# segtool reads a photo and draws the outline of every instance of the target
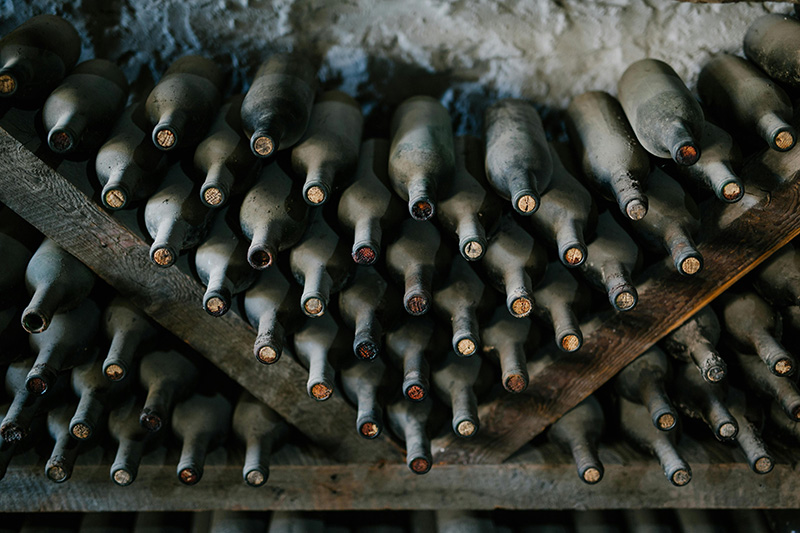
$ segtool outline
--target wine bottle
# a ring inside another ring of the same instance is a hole
[[[256,167],[257,160],[249,149],[249,140],[244,135],[242,129],[241,110],[243,95],[234,95],[220,109],[207,135],[198,145],[194,152],[193,161],[194,167],[203,177],[203,182],[200,188],[200,197],[204,204],[212,208],[223,207],[234,192],[242,188],[242,184],[248,182]]]
[[[22,312],[22,327],[30,333],[41,333],[49,327],[54,315],[59,312],[68,311],[78,306],[87,296],[94,286],[95,276],[86,266],[51,240],[46,238],[34,254],[27,266],[25,274],[26,287],[32,298],[26,309]]]
[[[689,276],[699,273],[703,267],[703,258],[696,248],[692,236],[698,232],[700,227],[699,209],[678,183],[659,168],[655,167],[648,181],[648,189],[649,207],[648,216],[638,221],[631,221],[631,225],[645,244],[655,251],[663,249],[670,253],[676,270],[682,275]]]
[[[372,360],[381,353],[381,341],[387,322],[387,315],[390,302],[395,302],[393,290],[378,272],[371,268],[365,267],[357,267],[355,276],[349,286],[339,294],[339,309],[342,320],[354,331],[353,352],[359,359]]]
[[[309,226],[301,239],[291,250],[289,259],[292,273],[296,281],[304,287],[300,302],[301,308],[307,316],[316,317],[323,315],[329,303],[330,295],[341,290],[349,277],[353,263],[346,260],[348,254],[344,249],[346,244],[325,221],[320,210],[312,214]]]
[[[646,58],[635,62],[628,67],[618,82],[618,90],[619,100],[638,140],[645,149],[654,156],[662,158],[672,158],[676,163],[687,166],[695,164],[701,156],[699,143],[702,136],[705,122],[702,109],[682,80],[668,64],[652,58]]]
[[[139,418],[141,426],[153,432],[160,430],[172,412],[174,405],[189,395],[193,389],[199,377],[197,368],[187,359],[177,351],[157,351],[151,352],[142,358],[139,367],[139,376],[141,385],[147,392],[147,397]]]
[[[367,439],[375,439],[383,430],[383,421],[382,396],[383,382],[386,368],[381,358],[368,363],[357,361],[352,362],[341,371],[341,382],[346,397],[357,406],[356,428],[360,436]],[[416,402],[409,402],[401,400],[406,403],[418,403]]]
[[[128,95],[128,83],[122,71],[115,63],[102,59],[91,59],[76,66],[57,88],[47,97],[42,110],[42,120],[47,136],[47,143],[52,151],[62,154],[80,151],[86,153],[98,148],[107,137],[114,123],[123,111]]]
[[[487,234],[491,234],[497,226],[501,213],[501,205],[496,196],[488,191],[485,184],[483,148],[479,139],[470,136],[456,137],[454,142],[455,158],[455,171],[450,185],[443,188],[439,203],[438,218],[444,230],[456,237],[461,255],[468,261],[475,261],[482,258],[487,246]]]
[[[730,341],[737,349],[751,353],[755,352],[769,368],[771,372],[779,376],[790,375],[794,373],[796,365],[794,358],[781,344],[782,324],[781,316],[754,292],[747,291],[737,295],[725,294],[720,298],[723,322],[729,335],[726,339]]]
[[[98,359],[75,367],[71,373],[71,382],[73,391],[79,399],[78,405],[69,425],[70,435],[79,440],[87,440],[93,436],[104,412],[124,390],[127,381],[122,383],[110,381],[106,378],[102,370],[103,360]]]
[[[138,470],[143,454],[150,449],[159,441],[154,434],[141,426],[139,422],[139,416],[141,409],[134,396],[130,396],[121,404],[109,413],[108,422],[109,435],[118,443],[116,454],[110,470],[110,476],[113,482],[119,486],[127,486],[134,482],[138,474]]]
[[[480,357],[463,357],[460,353],[448,350],[441,361],[434,365],[432,378],[434,389],[438,397],[452,409],[452,428],[454,433],[461,437],[472,437],[479,430],[479,421],[477,409],[477,399],[473,387],[479,375],[482,361]]]
[[[45,466],[45,473],[48,479],[57,483],[66,482],[71,476],[81,442],[70,437],[69,425],[71,416],[75,409],[75,404],[65,403],[48,412],[47,417],[47,425],[50,436],[55,442],[53,449]]]
[[[508,311],[514,317],[521,318],[529,315],[534,306],[532,288],[538,284],[544,275],[547,264],[546,253],[522,227],[517,224],[509,213],[502,217],[498,231],[490,240],[482,265],[488,282],[497,290],[506,295],[506,304]]]
[[[12,459],[17,452],[19,447],[17,441],[0,441],[0,480],[2,480],[5,476]],[[0,408],[0,417],[5,417],[10,406],[8,405],[2,405]]]
[[[202,479],[206,454],[221,445],[225,440],[229,431],[231,423],[232,405],[222,395],[206,396],[195,394],[175,406],[174,415],[172,419],[172,428],[175,435],[183,444],[177,471],[179,480],[186,485],[194,485]]]
[[[607,211],[598,216],[597,236],[587,249],[587,260],[581,265],[580,270],[585,279],[596,288],[607,293],[611,305],[618,311],[626,311],[632,309],[638,301],[638,294],[631,280],[633,273],[637,268],[640,261],[639,249],[631,238],[613,219],[612,215]]]
[[[532,105],[522,100],[512,99],[505,99],[497,102],[487,109],[484,116],[486,144],[486,154],[485,165],[487,178],[496,192],[505,199],[510,199],[515,211],[522,215],[530,215],[538,209],[540,204],[540,192],[546,190],[550,182],[553,171],[553,164],[540,117]]]
[[[434,308],[441,319],[452,324],[452,346],[454,351],[462,356],[471,356],[480,348],[480,340],[478,320],[478,309],[484,297],[485,289],[484,283],[467,262],[458,260],[453,262],[448,276],[439,290],[435,292],[433,296]]]
[[[542,206],[530,217],[533,233],[558,250],[558,258],[566,267],[578,267],[584,262],[586,255],[586,237],[590,235],[589,225],[594,225],[596,212],[591,195],[565,168],[557,151],[550,145],[553,172],[549,189],[544,193]]]
[[[363,125],[363,116],[359,105],[352,97],[340,91],[327,91],[316,100],[312,108],[308,126],[303,137],[292,150],[291,158],[293,170],[300,180],[304,175],[303,196],[305,201],[311,205],[322,205],[327,201],[335,185],[352,174],[357,165]]]
[[[125,109],[104,144],[100,147],[95,160],[95,168],[98,179],[102,186],[101,199],[104,207],[113,210],[125,208],[132,202],[145,200],[155,191],[165,172],[167,160],[164,153],[155,147],[150,138],[150,128],[145,115],[143,103],[137,102]]]
[[[721,441],[728,441],[734,439],[738,432],[738,423],[725,406],[726,392],[724,383],[708,383],[696,371],[694,367],[686,364],[680,364],[675,367],[674,375],[671,385],[671,395],[678,407],[684,415],[701,420],[709,427],[717,439]]]
[[[727,366],[725,362],[720,356],[716,348],[720,338],[720,325],[716,313],[707,305],[666,337],[663,342],[663,349],[674,358],[685,363],[692,363],[699,370],[702,377],[709,383],[721,382],[727,374]]]
[[[797,69],[798,61],[794,53],[800,45],[800,22],[795,18],[777,13],[764,15],[758,18],[749,26],[744,38],[744,52],[747,58],[759,67],[774,80],[793,87],[800,85],[800,74]]]
[[[134,358],[140,354],[141,347],[155,337],[157,332],[156,327],[143,312],[136,307],[128,300],[120,296],[116,296],[105,309],[103,323],[106,335],[111,342],[108,352],[103,363],[103,372],[108,379],[112,381],[123,380],[131,371]]]
[[[0,39],[0,98],[14,98],[14,101],[32,105],[40,104],[76,64],[81,54],[81,39],[74,27],[64,19],[54,15],[45,14],[32,17]]]
[[[484,344],[483,353],[500,362],[501,371],[501,381],[504,388],[508,391],[514,393],[521,393],[527,388],[529,379],[527,367],[527,355],[535,350],[539,343],[540,337],[538,329],[531,320],[518,320],[508,315],[507,311],[502,307],[498,307],[494,312],[491,318],[480,332]]]
[[[226,208],[216,218],[212,224],[207,238],[197,249],[194,260],[198,276],[206,288],[203,300],[203,307],[210,315],[218,317],[227,313],[230,308],[232,297],[246,290],[255,282],[257,272],[247,263],[247,253],[248,243],[240,237],[237,213]]]
[[[774,461],[761,436],[764,425],[764,414],[761,404],[750,399],[740,390],[729,386],[726,401],[726,405],[730,413],[734,416],[738,423],[739,430],[735,438],[737,444],[745,456],[750,468],[757,474],[767,474],[773,469]],[[781,413],[780,418],[791,424],[795,424]]]
[[[182,168],[181,164],[175,164],[168,171],[163,183],[147,202],[144,211],[144,219],[147,230],[154,241],[150,249],[150,260],[158,266],[166,268],[173,265],[181,251],[193,248],[199,244],[205,235],[213,212],[200,201],[195,185]]]
[[[254,345],[254,355],[259,362],[266,364],[276,363],[282,354],[286,335],[290,334],[300,321],[301,313],[297,306],[297,300],[300,296],[298,288],[288,280],[278,268],[272,268],[261,272],[253,286],[245,292],[244,301],[244,308],[248,321],[258,332]]]
[[[586,179],[607,199],[617,203],[621,212],[632,220],[639,220],[647,214],[648,200],[642,189],[650,172],[650,161],[646,151],[639,143],[618,101],[608,93],[597,91],[590,91],[573,99],[567,110],[567,126],[570,138]]]
[[[700,145],[703,156],[697,163],[691,166],[673,165],[669,168],[674,174],[710,190],[722,201],[730,203],[739,201],[743,196],[745,191],[743,182],[737,175],[734,169],[741,167],[740,154],[730,134],[723,129],[711,123],[706,120]]]
[[[757,268],[755,277],[753,281],[753,287],[759,292],[761,296],[775,306],[781,308],[800,305],[800,257],[794,245],[790,242],[777,251]]]
[[[283,251],[296,244],[302,236],[307,224],[309,210],[306,203],[300,200],[300,191],[295,189],[299,187],[285,171],[279,166],[277,161],[273,161],[260,172],[258,180],[245,196],[240,209],[240,221],[242,232],[252,241],[248,253],[248,261],[253,268],[261,270],[273,264],[279,251]]]
[[[416,96],[405,100],[394,112],[391,125],[391,141],[388,171],[391,184],[395,191],[403,200],[408,202],[408,209],[413,219],[423,221],[430,219],[435,214],[438,189],[445,189],[453,178],[455,162],[451,119],[446,108],[436,99],[426,96]]]
[[[152,126],[152,139],[157,148],[164,150],[172,150],[179,147],[192,147],[202,140],[212,123],[221,102],[221,94],[223,79],[220,69],[212,60],[198,55],[187,55],[173,62],[150,93],[145,103],[147,116]]]
[[[800,424],[798,418],[794,417],[787,417],[785,411],[785,407],[781,405],[781,401],[770,402],[769,418],[773,427],[775,427],[782,436],[788,437],[795,443],[800,443]]]
[[[692,477],[691,467],[682,458],[676,448],[676,443],[678,439],[678,431],[665,432],[654,429],[649,419],[647,408],[620,396],[619,401],[619,419],[622,432],[633,444],[657,457],[668,480],[675,486],[684,486],[690,482]]]
[[[333,393],[336,373],[334,369],[344,357],[343,355],[347,349],[347,333],[330,315],[326,315],[317,320],[306,319],[304,326],[294,335],[294,347],[297,358],[308,370],[307,392],[310,397],[320,401],[327,400]]]
[[[561,417],[548,429],[548,438],[555,443],[564,451],[571,454],[576,464],[578,475],[582,481],[588,484],[595,484],[601,481],[604,473],[604,469],[597,452],[599,440],[604,430],[605,421],[601,407],[595,396],[591,395]]]
[[[767,367],[756,356],[734,349],[730,351],[735,363],[741,370],[740,374],[750,390],[757,392],[760,396],[772,398],[781,407],[788,418],[793,421],[800,421],[800,392],[795,381],[792,377],[785,377],[776,375],[768,371]]]
[[[275,54],[260,66],[242,104],[242,121],[245,133],[250,139],[251,150],[256,156],[264,158],[279,150],[289,148],[298,142],[305,132],[308,125],[313,104],[316,82],[314,70],[304,57],[298,54]]]
[[[400,226],[397,239],[388,247],[386,262],[388,270],[398,283],[402,283],[404,287],[404,307],[409,314],[416,316],[424,314],[428,311],[432,297],[432,285],[437,272],[437,259],[446,254],[446,248],[441,246],[441,239],[438,230],[432,225],[425,225],[415,224],[413,220],[404,220]]]
[[[362,265],[372,265],[377,261],[380,255],[384,229],[395,227],[401,220],[403,210],[400,201],[391,191],[388,184],[388,158],[389,142],[383,139],[370,139],[362,143],[354,179],[341,195],[337,210],[339,223],[355,235],[351,255],[355,262]]]
[[[590,296],[566,268],[560,263],[552,262],[547,265],[545,274],[538,287],[531,293],[537,305],[532,309],[536,317],[552,325],[554,331],[556,344],[561,351],[568,352],[574,352],[582,347],[583,337],[577,317],[588,311],[590,304]]]
[[[37,354],[36,360],[26,379],[26,386],[32,394],[46,394],[61,371],[84,363],[97,353],[92,345],[99,325],[99,311],[95,303],[88,299],[71,311],[58,313],[53,317],[51,325],[46,332],[30,336],[31,350]]]
[[[62,401],[61,394],[66,388],[67,379],[57,380],[47,397],[30,392],[26,386],[26,379],[34,359],[26,359],[12,362],[7,368],[5,378],[5,388],[8,396],[13,398],[0,425],[0,436],[5,443],[17,442],[27,438],[31,434],[37,415]]]
[[[232,424],[233,432],[246,448],[243,470],[244,481],[251,487],[259,487],[264,485],[269,477],[269,471],[270,457],[284,442],[288,433],[288,426],[278,414],[255,398],[246,391],[242,391],[233,413]]]
[[[422,318],[407,318],[401,326],[386,335],[386,352],[390,361],[403,372],[402,392],[405,398],[411,401],[421,401],[427,397],[430,386],[430,369],[427,354],[433,340],[434,330],[434,322],[426,317]]]
[[[773,150],[782,151],[790,150],[796,142],[797,135],[792,123],[793,114],[791,101],[785,92],[756,67],[744,59],[730,54],[718,54],[703,67],[698,78],[698,93],[704,104],[714,116],[740,130],[756,133],[765,140]]]
[[[425,474],[430,470],[432,463],[431,443],[427,433],[426,426],[432,410],[432,402],[430,398],[417,402],[410,402],[401,397],[387,407],[387,413],[391,430],[395,435],[406,443],[406,458],[407,466],[416,474]]]
[[[619,372],[614,379],[614,387],[618,394],[629,401],[644,405],[649,411],[653,426],[663,431],[672,430],[676,425],[678,417],[665,391],[665,380],[669,370],[666,356],[658,347],[653,346],[638,357]]]

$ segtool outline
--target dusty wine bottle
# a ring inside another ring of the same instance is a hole
[[[800,255],[792,243],[790,242],[777,251],[757,268],[753,286],[765,299],[775,306],[781,308],[800,305]]]
[[[248,261],[253,268],[261,270],[273,264],[278,252],[295,245],[302,236],[307,224],[309,210],[307,204],[300,200],[299,186],[279,165],[276,160],[262,168],[257,182],[247,193],[242,203],[240,211],[240,223],[243,234],[252,241],[247,255]]]
[[[8,396],[13,398],[0,425],[0,436],[5,444],[20,441],[28,437],[32,432],[32,427],[37,415],[61,401],[61,394],[66,388],[66,379],[57,380],[47,397],[32,393],[26,388],[26,379],[33,363],[33,359],[26,359],[13,362],[8,366],[5,376],[5,388]]]
[[[650,415],[653,426],[662,431],[672,430],[677,423],[678,417],[665,391],[665,380],[668,373],[668,364],[666,356],[658,347],[653,346],[620,371],[614,379],[614,387],[618,394],[628,400],[645,406]]]
[[[500,363],[501,371],[501,383],[506,390],[513,393],[521,393],[527,388],[529,379],[527,367],[527,354],[532,352],[538,347],[540,339],[538,328],[529,320],[517,320],[509,315],[503,307],[498,307],[494,312],[491,318],[480,331],[483,342],[483,353],[496,360]]]
[[[298,288],[288,280],[278,268],[272,268],[261,272],[255,284],[244,295],[244,308],[247,318],[251,325],[257,329],[257,335],[254,345],[254,355],[259,362],[266,364],[276,363],[282,354],[286,335],[290,334],[299,322],[302,315],[297,306],[297,299],[301,296]]]
[[[638,294],[631,280],[633,272],[637,270],[640,259],[639,249],[631,238],[613,219],[612,215],[607,211],[599,215],[597,227],[597,236],[587,249],[587,260],[580,266],[580,270],[585,279],[596,288],[606,293],[612,306],[618,311],[626,311],[632,309],[638,301]]]
[[[206,288],[203,298],[203,307],[210,315],[218,317],[227,313],[230,308],[232,297],[246,290],[255,282],[257,272],[248,264],[246,251],[249,245],[239,234],[239,223],[236,211],[225,208],[216,218],[212,224],[207,238],[197,249],[194,260],[198,276]]]
[[[365,267],[357,267],[355,275],[349,286],[339,294],[339,309],[342,320],[354,331],[353,350],[356,357],[365,360],[372,360],[381,353],[381,341],[385,328],[391,303],[395,301],[393,290],[378,272],[371,268]]]
[[[259,487],[264,485],[269,477],[270,457],[284,442],[288,433],[288,426],[278,414],[247,392],[243,391],[233,412],[232,425],[233,432],[246,447],[243,470],[243,479],[250,487]]]
[[[796,417],[787,417],[785,413],[785,407],[778,401],[774,401],[770,403],[770,408],[769,417],[771,422],[774,427],[778,428],[779,432],[784,435],[789,437],[796,442],[800,442],[800,426]]]
[[[448,350],[442,360],[435,365],[432,374],[434,390],[439,398],[452,409],[452,428],[454,433],[461,437],[473,437],[479,428],[479,422],[477,406],[477,400],[473,387],[479,375],[482,361],[481,357],[463,357],[460,353]]]
[[[22,327],[30,333],[41,333],[49,327],[54,314],[74,309],[86,298],[94,286],[95,276],[86,266],[51,240],[46,238],[35,252],[27,266],[25,274],[25,280],[28,292],[32,294],[32,299],[22,314]]]
[[[127,486],[135,481],[143,454],[160,440],[155,438],[155,434],[143,428],[139,422],[139,417],[141,410],[134,396],[130,396],[124,402],[109,413],[108,422],[109,435],[118,443],[116,454],[110,470],[110,476],[113,482],[120,486]]]
[[[306,232],[297,244],[291,250],[289,259],[292,273],[296,281],[304,287],[300,302],[301,307],[306,316],[317,317],[325,313],[331,295],[341,290],[349,278],[353,263],[346,260],[348,254],[345,249],[347,245],[326,222],[321,211],[316,211],[312,215]]]
[[[698,78],[698,92],[704,104],[714,116],[738,129],[755,133],[762,137],[773,150],[788,151],[794,146],[797,138],[796,131],[792,125],[793,119],[792,103],[787,94],[761,71],[745,59],[728,54],[718,54],[703,67]]]
[[[144,219],[147,230],[154,241],[150,249],[150,260],[159,267],[166,268],[172,266],[177,259],[180,252],[197,246],[206,234],[208,225],[213,215],[212,211],[200,201],[195,185],[183,170],[181,164],[175,164],[169,170],[162,184],[146,203],[144,211]]]
[[[42,121],[47,134],[47,143],[51,150],[60,154],[64,154],[78,151],[86,153],[98,148],[107,137],[113,125],[123,111],[128,95],[128,83],[121,69],[114,63],[101,59],[91,59],[78,65],[48,97],[42,109]]]
[[[5,477],[8,468],[14,455],[17,451],[19,447],[17,441],[8,442],[4,441],[0,441],[0,481]],[[0,417],[5,417],[8,409],[9,405],[2,405],[0,408]]]
[[[498,231],[490,240],[482,265],[487,281],[497,290],[506,295],[506,304],[508,311],[514,317],[521,318],[529,315],[534,306],[533,289],[542,279],[547,265],[546,251],[513,219],[511,214],[506,214],[501,219]]]
[[[720,300],[722,305],[722,317],[725,328],[729,334],[728,338],[737,349],[751,353],[755,352],[769,368],[771,372],[779,376],[794,374],[796,365],[794,358],[780,343],[782,331],[782,322],[780,314],[754,292],[748,291],[735,295],[728,293],[723,295]]]
[[[582,481],[588,484],[595,484],[601,481],[604,473],[604,468],[597,451],[599,441],[604,429],[605,421],[602,409],[596,398],[592,394],[565,414],[553,424],[548,431],[548,438],[555,443],[564,451],[571,454],[576,464],[578,475]]]
[[[446,248],[441,246],[441,238],[437,229],[432,225],[423,225],[415,224],[413,220],[404,220],[400,226],[397,239],[388,247],[386,262],[389,271],[396,281],[404,286],[404,307],[409,314],[416,316],[424,314],[428,311],[432,297],[432,285],[437,273],[437,259],[447,255]]]
[[[212,123],[221,102],[221,93],[223,78],[218,66],[210,59],[196,55],[187,55],[173,62],[150,93],[145,103],[147,116],[153,128],[152,133],[153,143],[162,150],[172,150],[179,147],[192,147],[202,140]]]
[[[665,249],[671,256],[676,269],[681,275],[690,276],[699,273],[703,267],[703,258],[696,248],[692,236],[698,232],[700,227],[699,210],[694,202],[677,182],[657,167],[654,168],[648,181],[648,191],[649,207],[648,216],[638,221],[631,221],[631,225],[640,236],[645,244],[655,251]]]
[[[697,163],[691,166],[674,165],[670,168],[676,174],[711,190],[719,199],[730,203],[739,201],[743,197],[745,190],[742,182],[733,169],[740,167],[740,154],[731,137],[725,130],[707,121],[704,126],[703,135],[700,141],[700,145],[703,156]]]
[[[111,343],[102,366],[104,375],[111,381],[122,380],[131,373],[133,361],[139,352],[142,345],[153,339],[157,332],[155,325],[143,313],[128,300],[120,296],[116,296],[105,309],[103,320],[105,332]]]
[[[388,358],[403,374],[402,390],[405,397],[412,401],[421,401],[427,397],[430,386],[430,370],[428,359],[426,355],[432,343],[434,331],[434,322],[425,316],[419,318],[407,318],[401,326],[386,335],[386,351]]]
[[[551,262],[547,266],[546,272],[539,285],[532,293],[533,297],[537,303],[533,311],[536,317],[552,325],[554,331],[556,344],[560,350],[567,352],[574,352],[582,347],[583,337],[577,317],[588,311],[590,304],[590,296],[582,285],[564,268],[562,263]]]
[[[110,381],[106,378],[102,370],[103,362],[101,358],[96,360],[76,367],[71,371],[71,382],[73,391],[80,401],[69,424],[70,435],[79,440],[87,440],[93,436],[104,412],[124,390],[127,381],[122,383]]]
[[[242,104],[242,121],[245,133],[250,139],[251,150],[256,156],[264,158],[279,150],[291,147],[301,139],[309,123],[314,97],[316,83],[314,70],[304,57],[297,54],[275,54],[260,66]]]
[[[353,181],[341,194],[337,212],[339,222],[355,235],[351,255],[355,262],[362,265],[373,265],[380,255],[384,229],[393,228],[402,219],[403,207],[400,201],[391,191],[388,184],[388,158],[389,142],[383,139],[370,139],[361,144],[358,162]]]
[[[705,122],[702,109],[682,80],[670,65],[655,59],[647,58],[635,62],[628,67],[618,82],[618,90],[619,100],[638,140],[644,148],[654,156],[662,158],[672,158],[677,164],[689,166],[695,164],[701,155],[699,142],[702,137]]]
[[[665,351],[674,358],[685,363],[692,363],[699,370],[702,377],[709,383],[721,382],[727,374],[727,366],[725,362],[720,356],[716,348],[720,338],[720,325],[716,313],[707,305],[666,337],[662,343]]]
[[[401,397],[386,408],[390,427],[395,435],[406,443],[406,458],[407,466],[416,474],[425,474],[430,470],[432,463],[431,443],[427,433],[426,426],[432,410],[432,402],[430,398],[417,402],[410,402]]]
[[[342,386],[346,397],[357,406],[356,428],[360,436],[367,439],[376,438],[383,430],[383,416],[382,403],[383,383],[386,367],[380,358],[368,363],[353,361],[347,367],[342,369],[341,376]],[[404,400],[401,401],[408,403],[415,403]]]
[[[717,439],[721,441],[728,441],[735,438],[739,428],[736,420],[725,405],[726,391],[724,383],[708,383],[698,374],[693,366],[685,364],[678,364],[673,372],[674,376],[671,385],[671,395],[679,409],[684,415],[701,420],[709,427]]]
[[[443,320],[452,323],[452,347],[454,351],[462,356],[471,356],[480,348],[480,340],[478,320],[478,309],[484,297],[485,289],[484,283],[467,262],[459,260],[453,262],[448,276],[438,291],[434,292],[433,298],[434,308]]]
[[[676,449],[675,444],[678,439],[678,431],[663,432],[653,428],[645,407],[621,397],[619,401],[619,417],[622,433],[634,444],[643,450],[652,454],[658,459],[667,478],[674,486],[684,486],[691,481],[692,475],[690,466],[685,462]]]
[[[737,444],[743,453],[750,467],[755,473],[762,474],[768,473],[773,469],[774,461],[761,436],[764,425],[764,413],[761,404],[750,399],[740,390],[729,386],[726,401],[726,405],[730,413],[734,416],[738,423],[739,430],[735,438]],[[779,418],[790,424],[795,424],[781,413]]]
[[[220,109],[207,135],[198,145],[194,152],[193,164],[203,177],[203,182],[200,188],[200,198],[209,207],[221,207],[226,204],[231,195],[251,178],[257,162],[249,148],[249,141],[242,132],[241,110],[243,95],[234,95]]]
[[[391,125],[391,141],[388,171],[391,184],[395,191],[403,200],[408,202],[408,209],[413,219],[423,221],[430,219],[435,214],[438,189],[446,188],[453,177],[455,162],[451,119],[447,110],[439,101],[427,96],[416,96],[403,101],[394,112]]]
[[[484,116],[486,145],[485,167],[488,180],[496,192],[502,197],[510,200],[516,212],[522,215],[530,215],[538,209],[540,204],[540,192],[546,190],[550,182],[553,169],[553,164],[540,117],[532,105],[525,101],[514,99],[505,99],[497,102],[487,109]]]
[[[792,377],[782,377],[769,372],[766,366],[756,356],[734,349],[731,351],[735,364],[742,370],[740,374],[749,388],[761,396],[772,398],[783,410],[786,417],[795,422],[800,421],[800,392],[795,381]]]
[[[75,409],[75,404],[65,403],[48,412],[47,417],[48,432],[55,443],[49,458],[45,466],[45,473],[48,479],[57,483],[62,483],[68,480],[71,476],[81,442],[71,437],[69,428],[70,418]]]
[[[174,405],[189,395],[192,391],[198,379],[198,370],[191,362],[182,355],[174,351],[154,351],[144,356],[141,360],[139,367],[139,376],[141,385],[147,392],[147,398],[139,416],[140,425],[152,432],[160,430],[172,412]]]
[[[482,258],[487,246],[487,234],[491,234],[498,224],[501,213],[501,205],[496,196],[488,191],[485,184],[483,148],[480,140],[472,136],[456,137],[454,142],[455,156],[455,170],[452,180],[448,186],[443,187],[437,217],[444,230],[456,237],[461,255],[468,261],[475,261]]]
[[[0,98],[12,98],[16,101],[31,105],[39,105],[77,63],[81,53],[81,39],[74,27],[64,19],[54,15],[45,14],[32,17],[0,39]]]
[[[220,393],[210,397],[195,394],[175,406],[174,415],[172,419],[172,429],[177,438],[183,443],[180,459],[177,468],[178,480],[187,485],[193,485],[199,482],[203,475],[205,459],[208,452],[220,446],[226,439],[231,423],[232,405]]]
[[[639,220],[647,214],[648,200],[642,189],[650,172],[651,164],[647,153],[639,143],[618,101],[606,92],[591,91],[574,98],[567,109],[567,126],[574,149],[587,180],[595,186],[607,200],[616,201],[621,212],[633,220]]]
[[[61,371],[84,363],[97,353],[92,345],[98,329],[100,314],[96,305],[93,301],[86,299],[75,309],[54,315],[49,329],[45,332],[30,336],[31,350],[37,354],[36,360],[26,379],[26,386],[30,392],[37,394],[46,394],[53,384]]]
[[[359,105],[352,97],[340,91],[329,91],[322,94],[313,105],[308,126],[303,137],[293,149],[291,156],[293,169],[299,180],[304,176],[303,195],[305,201],[311,205],[322,205],[327,201],[335,185],[345,177],[349,177],[357,167],[363,122],[363,116]]]
[[[164,153],[155,147],[150,138],[150,127],[145,116],[143,103],[137,102],[125,109],[104,144],[100,147],[95,160],[95,168],[98,179],[102,186],[101,201],[106,208],[113,210],[125,208],[132,202],[144,200],[154,192],[163,176],[167,161]]]
[[[800,46],[800,22],[789,16],[775,13],[765,15],[758,18],[749,26],[744,38],[744,52],[747,58],[754,63],[775,80],[793,87],[800,86],[800,68],[795,52]]]
[[[306,319],[305,323],[294,336],[294,345],[296,357],[308,371],[307,390],[309,397],[319,401],[327,400],[333,394],[336,374],[333,366],[340,366],[339,362],[344,359],[344,354],[347,350],[347,333],[329,313],[317,320]]]

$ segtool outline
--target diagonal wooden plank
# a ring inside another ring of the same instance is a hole
[[[468,464],[502,462],[574,406],[602,385],[636,357],[711,301],[800,232],[800,181],[796,178],[800,167],[800,149],[785,153],[769,151],[751,160],[741,174],[745,181],[749,194],[736,205],[713,204],[704,214],[704,230],[697,248],[704,257],[705,269],[698,275],[689,279],[680,275],[666,262],[653,266],[638,280],[639,302],[634,310],[608,316],[598,328],[586,336],[584,344],[579,351],[567,354],[543,350],[536,362],[529,366],[530,380],[527,395],[504,394],[479,407],[481,431],[468,441],[449,434],[433,441],[434,462]]]
[[[373,463],[383,460],[402,462],[402,449],[385,436],[369,442],[359,437],[355,429],[356,412],[338,395],[324,402],[317,402],[309,398],[305,389],[306,371],[289,357],[284,357],[277,363],[268,367],[258,363],[251,354],[256,332],[234,312],[219,318],[210,317],[197,302],[202,302],[203,288],[194,279],[177,268],[159,269],[148,260],[149,246],[137,235],[95,203],[63,176],[45,163],[4,129],[0,127],[0,200],[38,229],[83,262],[99,276],[141,308],[163,326],[191,346],[257,397],[269,405],[289,422],[339,460],[357,463]]]

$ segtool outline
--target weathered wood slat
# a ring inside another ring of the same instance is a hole
[[[500,463],[603,384],[636,357],[715,298],[771,254],[800,233],[800,180],[795,178],[800,166],[800,149],[781,154],[771,151],[751,161],[742,173],[749,192],[739,203],[726,206],[718,203],[705,211],[704,231],[697,248],[704,257],[704,270],[692,279],[679,275],[670,262],[655,265],[638,280],[639,301],[634,311],[612,314],[598,329],[587,335],[580,351],[566,354],[551,350],[529,367],[530,380],[526,395],[505,394],[479,407],[481,431],[468,441],[449,434],[433,442],[434,461],[442,463],[475,464]]]
[[[251,354],[256,332],[234,312],[219,318],[210,317],[201,307],[203,288],[192,278],[177,268],[161,269],[148,260],[149,246],[137,235],[95,203],[68,180],[45,163],[4,129],[0,128],[0,200],[39,230],[86,264],[99,276],[141,308],[163,326],[191,346],[339,460],[355,463],[387,460],[402,463],[402,450],[386,436],[368,442],[358,436],[355,427],[356,411],[338,395],[324,402],[316,402],[307,396],[305,385],[308,373],[289,357],[284,357],[277,363],[268,367],[258,363]]]

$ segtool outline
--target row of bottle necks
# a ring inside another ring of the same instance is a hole
[[[788,533],[800,520],[797,511],[728,510],[722,511],[693,509],[671,510],[584,511],[558,512],[500,511],[489,512],[471,511],[417,511],[299,512],[276,511],[271,513],[239,511],[189,512],[89,513],[81,514],[45,513],[3,516],[3,523],[9,525],[4,531],[25,533],[284,533],[574,533],[692,533],[722,531],[741,533]]]

